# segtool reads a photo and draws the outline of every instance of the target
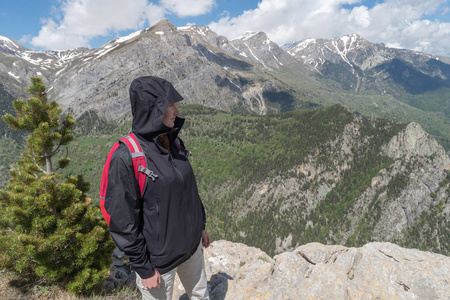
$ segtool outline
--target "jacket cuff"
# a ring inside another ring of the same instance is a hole
[[[133,267],[133,268],[137,274],[138,272],[139,276],[143,279],[146,279],[152,277],[155,273],[155,269],[150,265],[147,267],[138,267],[140,268]]]

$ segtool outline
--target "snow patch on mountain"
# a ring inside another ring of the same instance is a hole
[[[11,72],[8,72],[8,76],[9,74],[10,76],[16,78],[14,79],[19,79],[20,77]]]
[[[117,39],[113,41],[118,44],[123,43],[136,37],[140,35],[142,31],[143,30],[141,30],[132,33],[126,36],[117,38]]]
[[[253,52],[247,43],[244,42],[244,44],[248,49],[252,56],[266,68],[271,69],[267,67],[262,60],[257,57]]]
[[[232,41],[237,40],[241,40],[245,41],[253,37],[259,33],[257,32],[252,31],[248,31],[246,32],[242,35],[236,38],[231,40]]]
[[[12,51],[16,51],[20,49],[20,47],[12,40],[6,37],[0,35],[0,46],[3,46],[11,50]]]
[[[212,32],[209,28],[205,26],[187,25],[188,26],[177,27],[178,32],[179,31],[186,32],[193,32],[198,34],[201,36],[205,37]]]

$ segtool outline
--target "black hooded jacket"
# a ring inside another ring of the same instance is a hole
[[[144,193],[140,196],[139,186],[134,173],[131,155],[126,145],[121,144],[113,154],[110,163],[105,203],[105,209],[111,217],[109,226],[111,235],[119,248],[128,256],[132,267],[143,278],[148,278],[154,275],[154,269],[163,274],[183,263],[195,252],[201,240],[202,231],[205,227],[205,215],[203,206],[198,193],[196,181],[183,144],[178,136],[185,119],[176,118],[174,128],[168,128],[162,122],[165,110],[171,104],[183,99],[170,82],[160,78],[149,76],[135,79],[130,86],[130,96],[133,118],[132,131],[136,136],[147,159],[147,168],[159,176],[153,181],[148,177]],[[159,134],[168,134],[171,145],[168,152],[160,143],[158,138]],[[174,142],[178,138],[179,142]]]

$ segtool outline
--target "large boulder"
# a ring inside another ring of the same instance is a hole
[[[301,246],[290,252],[283,253],[272,258],[261,250],[241,244],[224,241],[215,241],[209,248],[204,250],[208,281],[211,299],[407,299],[446,299],[450,293],[450,258],[442,255],[411,249],[405,249],[391,243],[370,243],[360,248],[349,248],[338,245],[325,245],[318,243],[312,243]],[[174,299],[188,299],[178,278],[175,284]]]

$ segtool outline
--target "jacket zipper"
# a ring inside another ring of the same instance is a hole
[[[184,183],[184,178],[183,176],[176,166],[176,165],[170,152],[169,153],[169,158],[175,171],[178,175],[183,183]],[[192,235],[193,232],[191,220],[189,209],[187,209],[187,215],[189,226]],[[180,205],[182,204],[183,196],[183,194],[182,193],[182,198],[180,201]],[[183,193],[183,191],[181,192]]]
[[[184,178],[181,173],[177,168],[172,156],[170,152],[169,153],[169,158],[172,164],[173,168],[183,183],[184,183]]]
[[[160,216],[159,209],[159,200],[157,200],[156,203],[157,220],[157,241],[159,246],[160,234],[160,228],[159,230],[160,224],[159,224],[160,222],[160,218],[159,214]]]

